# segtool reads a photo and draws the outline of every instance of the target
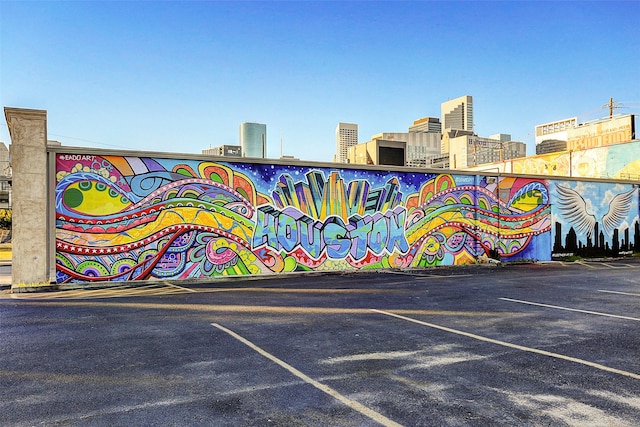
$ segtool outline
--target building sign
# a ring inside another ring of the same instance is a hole
[[[571,151],[610,145],[622,142],[627,142],[633,140],[634,130],[634,115],[627,115],[625,116],[612,118],[600,122],[589,124],[584,124],[576,128],[569,129],[567,133],[567,150]]]
[[[468,145],[470,146],[483,147],[495,149],[499,149],[502,148],[503,144],[501,141],[489,139],[479,138],[468,138]]]

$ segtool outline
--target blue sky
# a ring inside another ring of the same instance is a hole
[[[244,121],[267,123],[268,157],[279,157],[281,136],[285,153],[306,160],[331,161],[335,151],[335,127],[339,121],[358,123],[361,143],[380,132],[405,132],[416,118],[439,115],[441,102],[464,95],[473,95],[475,130],[481,136],[505,132],[528,144],[528,154],[534,154],[534,125],[574,116],[586,121],[609,113],[599,108],[612,97],[626,107],[617,112],[640,114],[640,2],[500,2],[376,1],[214,2],[119,2],[16,2],[4,0],[0,2],[0,104],[7,106],[48,110],[48,137],[69,145],[196,153],[211,146],[238,143],[239,124]],[[0,141],[10,142],[4,117],[0,125]]]

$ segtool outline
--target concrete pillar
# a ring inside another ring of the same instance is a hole
[[[48,215],[47,204],[48,200],[47,169],[47,111],[4,107],[5,115],[11,138],[12,195],[13,199],[12,238],[12,291],[16,292],[40,289],[51,286],[49,267],[49,254],[50,238],[48,234]]]

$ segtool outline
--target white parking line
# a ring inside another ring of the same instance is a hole
[[[574,263],[587,267],[594,269],[606,269],[601,266],[607,267],[605,268],[615,269],[634,268],[635,266],[631,264],[622,263],[614,264],[602,262],[593,263],[589,262],[581,261],[575,261]]]
[[[599,312],[571,308],[552,305],[545,304],[526,301],[513,299],[509,298],[499,298],[500,300],[530,305],[543,307],[556,309],[583,313],[602,316],[609,317],[618,318],[628,320],[640,321],[640,318],[631,317]]]
[[[176,285],[167,281],[162,282],[166,285],[174,288],[177,289],[190,292],[197,292],[197,290],[192,289],[181,286]]]
[[[133,287],[125,285],[116,286],[100,289],[75,289],[63,291],[52,292],[22,293],[8,294],[8,298],[15,299],[90,299],[111,298],[124,297],[153,296],[182,293],[187,291],[192,292],[198,292],[191,289],[175,285],[168,282],[157,282],[149,285]]]
[[[349,407],[357,411],[384,426],[401,427],[401,425],[389,419],[383,415],[365,406],[358,402],[348,398],[342,395],[332,388],[311,378],[297,369],[259,347],[243,337],[232,331],[216,323],[212,323],[211,325],[228,334],[278,365],[284,368],[297,377],[343,403]]]
[[[598,290],[598,292],[602,292],[607,293],[617,294],[631,296],[636,296],[640,297],[640,294],[636,293],[632,293],[616,291],[604,290]]]
[[[614,265],[607,263],[602,262],[601,264],[613,269],[624,268],[628,268],[632,266],[628,264],[622,264]]]
[[[575,263],[589,268],[596,269],[602,269],[602,268],[594,266],[595,265],[589,265],[591,264],[581,261],[575,261]]]
[[[502,346],[519,350],[538,354],[581,364],[605,371],[629,377],[636,379],[640,379],[640,374],[609,367],[604,365],[560,354],[523,346],[478,335],[422,321],[390,312],[375,309],[371,309],[371,311],[397,318],[410,322],[451,333]]]
[[[417,273],[402,271],[398,271],[390,270],[384,272],[387,274],[405,275],[407,276],[427,278],[441,278],[445,279],[448,278],[471,277],[471,274],[465,274],[447,275],[449,276],[434,274],[429,274]]]

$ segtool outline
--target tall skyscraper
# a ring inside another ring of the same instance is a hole
[[[472,96],[463,96],[452,100],[444,102],[441,105],[442,125],[443,131],[451,129],[452,130],[460,130],[473,132],[473,107]]]
[[[245,122],[240,125],[240,145],[242,149],[242,157],[266,158],[266,124]]]
[[[348,148],[358,144],[358,125],[356,124],[339,122],[337,126],[336,131],[336,147],[335,162],[340,163],[346,163],[348,158]]]
[[[409,133],[440,133],[442,130],[442,126],[439,118],[431,117],[424,117],[414,121],[412,126],[409,127]]]

